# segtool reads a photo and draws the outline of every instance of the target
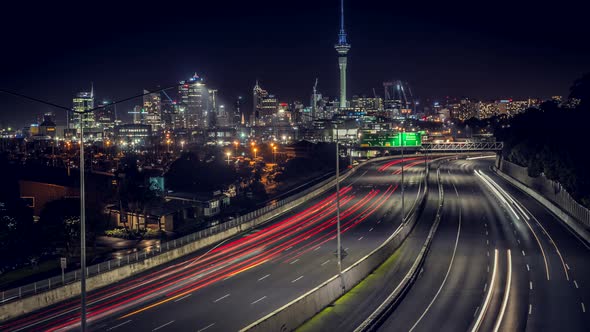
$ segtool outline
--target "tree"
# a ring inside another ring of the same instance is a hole
[[[43,236],[43,243],[47,249],[62,248],[65,254],[71,257],[79,246],[80,238],[80,203],[79,199],[71,199],[67,198],[48,202],[41,212],[39,223],[40,229]]]

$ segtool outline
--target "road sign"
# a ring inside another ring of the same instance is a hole
[[[61,269],[65,269],[67,266],[67,258],[65,257],[61,257],[60,261]]]
[[[401,147],[420,147],[422,144],[422,140],[421,142],[423,132],[401,132],[395,133],[377,133],[376,134],[366,133],[361,134],[361,139],[360,143],[361,147],[390,147],[394,148]]]

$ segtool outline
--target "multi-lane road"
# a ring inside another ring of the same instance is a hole
[[[589,247],[538,202],[511,185],[491,170],[493,159],[461,159],[440,163],[440,177],[444,193],[442,218],[419,276],[407,293],[378,328],[383,331],[587,331],[589,326],[590,284]],[[89,326],[91,330],[114,331],[226,331],[237,330],[291,301],[335,274],[337,270],[335,231],[335,192],[331,191],[296,208],[262,227],[139,276],[89,293]],[[401,219],[400,184],[400,165],[406,168],[406,212],[417,196],[423,174],[423,159],[412,157],[402,162],[394,159],[362,166],[341,184],[342,244],[347,254],[342,262],[345,268],[377,247],[399,226]],[[437,195],[429,195],[422,216],[413,232],[398,251],[389,271],[383,273],[386,282],[366,293],[359,292],[347,298],[350,304],[341,309],[336,302],[333,312],[303,329],[352,331],[379,305],[404,277],[428,234],[438,204]],[[2,331],[78,329],[79,324],[79,301],[70,300],[0,325]],[[431,175],[430,188],[436,186]]]
[[[409,331],[587,331],[590,323],[587,307],[590,300],[590,268],[587,264],[590,252],[588,246],[531,197],[518,190],[491,171],[492,160],[468,160],[460,159],[441,165],[441,178],[445,193],[442,219],[420,276],[405,297],[381,327],[382,331],[400,330]]]
[[[92,292],[88,296],[88,325],[91,330],[114,331],[205,331],[226,331],[237,330],[289,302],[337,273],[336,244],[335,236],[336,226],[335,192],[331,191],[298,207],[258,229],[144,274]],[[424,160],[417,157],[409,157],[403,162],[395,159],[363,165],[342,183],[340,193],[342,244],[347,254],[343,260],[343,269],[379,246],[399,225],[401,220],[400,166],[410,169],[405,178],[406,212],[412,204],[420,188]],[[79,328],[79,299],[73,299],[8,322],[1,323],[0,330],[7,331],[36,330],[66,330]]]

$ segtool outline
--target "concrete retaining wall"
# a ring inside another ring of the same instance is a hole
[[[588,244],[590,244],[590,232],[575,219],[570,216],[570,215],[555,204],[534,190],[528,187],[522,183],[496,168],[493,169],[500,176],[522,191],[529,195],[554,214],[582,239]]]
[[[342,272],[342,276],[336,275],[298,298],[248,326],[240,331],[292,331],[355,286],[374,270],[398,248],[406,238],[412,229],[418,217],[424,206],[428,190],[426,181],[423,190],[413,211],[400,226],[383,244]]]
[[[285,213],[301,204],[318,196],[335,186],[337,180],[333,179],[325,185],[295,200],[277,208],[259,217],[243,223],[234,227],[180,247],[129,265],[124,266],[87,278],[87,290],[91,291],[120,281],[158,266],[195,252],[201,249],[261,225]],[[0,306],[0,321],[8,320],[80,295],[80,283],[73,283],[14,301]],[[357,167],[341,176],[341,182],[356,172]],[[391,157],[381,157],[370,160],[365,164],[391,159]]]

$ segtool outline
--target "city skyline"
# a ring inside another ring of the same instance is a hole
[[[65,7],[47,8],[55,17],[55,22],[44,31],[31,30],[19,19],[20,11],[3,23],[12,28],[7,40],[13,47],[13,52],[4,55],[0,87],[23,92],[67,106],[71,104],[71,96],[94,82],[100,96],[116,99],[181,80],[196,71],[220,91],[220,98],[229,104],[240,95],[246,97],[257,79],[277,94],[281,101],[308,101],[316,76],[319,80],[318,91],[330,96],[338,96],[338,65],[334,60],[332,44],[339,25],[338,1],[312,6],[304,1],[281,8],[268,2],[259,3],[258,14],[244,4],[235,4],[226,9],[214,4],[203,5],[203,10],[212,13],[211,17],[198,18],[204,32],[177,33],[190,25],[183,15],[161,14],[156,24],[121,22],[121,18],[136,9],[140,14],[149,8],[114,7],[115,24],[74,29],[61,21],[74,9]],[[548,9],[527,3],[511,6],[509,18],[500,8],[483,11],[464,9],[457,5],[419,9],[409,4],[394,5],[377,2],[364,4],[345,3],[349,38],[356,44],[350,55],[348,70],[348,95],[372,95],[373,88],[379,91],[382,82],[394,79],[409,80],[420,97],[455,95],[485,99],[566,95],[569,84],[590,66],[587,44],[574,42],[585,33],[575,10],[570,10],[568,18],[551,18],[568,24],[568,28],[554,24],[551,29],[541,26],[534,36],[530,25]],[[0,102],[0,122],[28,123],[33,116],[52,109],[2,95]],[[109,12],[109,6],[88,11],[89,19],[99,19]],[[500,18],[512,26],[510,31],[498,25]],[[42,24],[47,18],[33,16]],[[463,27],[456,26],[459,21],[466,23]],[[248,21],[248,29],[239,30]],[[40,52],[36,49],[48,49],[52,52]],[[88,37],[81,45],[81,35]],[[293,65],[303,70],[292,71]],[[117,57],[104,59],[114,53]]]

